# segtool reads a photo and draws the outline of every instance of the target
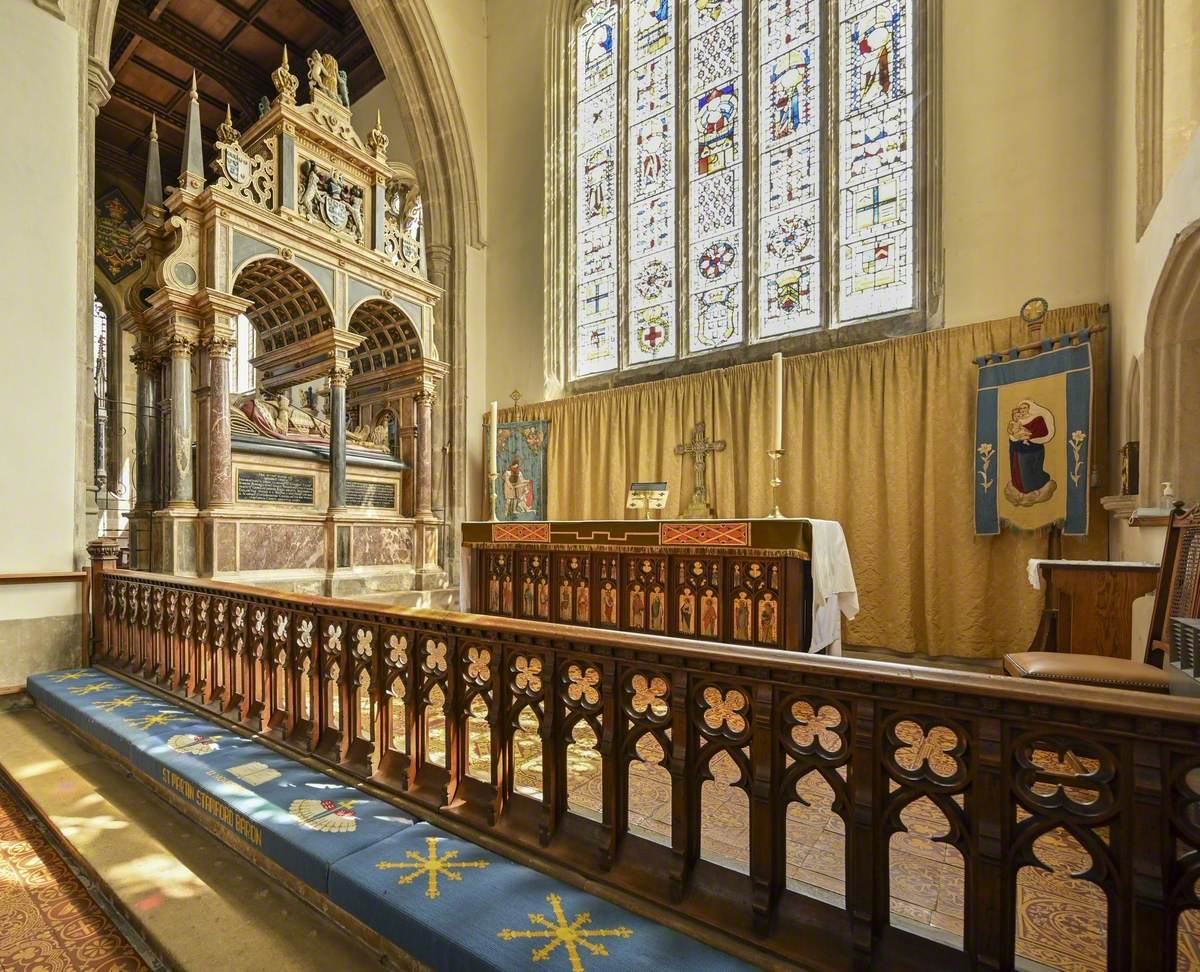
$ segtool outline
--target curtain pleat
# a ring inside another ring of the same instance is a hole
[[[973,530],[976,357],[1029,342],[1029,330],[1019,317],[785,359],[784,446],[781,505],[785,515],[836,519],[844,526],[860,593],[861,613],[847,627],[846,642],[912,654],[990,657],[1027,647],[1040,618],[1041,596],[1026,583],[1026,560],[1046,555],[1046,533],[975,537]],[[768,361],[503,410],[501,420],[544,419],[551,422],[548,462],[549,512],[553,519],[622,519],[630,481],[666,481],[672,490],[667,515],[676,517],[689,500],[692,461],[674,452],[700,420],[726,448],[709,459],[710,497],[719,517],[762,517],[770,510],[771,369]],[[1107,477],[1107,399],[1106,334],[1094,336],[1093,469]],[[1102,558],[1107,555],[1108,521],[1094,487],[1089,536],[1064,540],[1064,557]],[[1102,321],[1102,307],[1092,304],[1051,311],[1043,325],[1043,337],[1081,330]]]

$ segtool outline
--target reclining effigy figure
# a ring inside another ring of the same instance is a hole
[[[231,403],[231,421],[234,431],[309,445],[328,446],[330,431],[329,421],[311,407],[293,404],[288,396],[257,390],[251,393],[235,396]],[[363,425],[355,428],[346,427],[346,440],[349,447],[363,451],[387,453],[387,425],[381,426],[382,431]]]

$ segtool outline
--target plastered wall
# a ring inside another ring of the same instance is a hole
[[[6,91],[6,136],[0,140],[0,183],[9,188],[0,211],[0,416],[0,573],[71,570],[75,567],[74,508],[77,355],[88,351],[76,348],[76,298],[78,90],[76,34],[70,27],[28,2],[4,3],[5,55],[0,60],[0,90]],[[0,688],[21,683],[25,674],[54,659],[66,626],[77,623],[79,589],[72,584],[49,587],[0,588]]]
[[[1139,437],[1137,406],[1130,400],[1137,359],[1143,351],[1149,307],[1166,259],[1178,233],[1200,217],[1200,141],[1194,131],[1184,147],[1172,148],[1170,171],[1165,170],[1169,155],[1164,151],[1164,178],[1161,198],[1140,240],[1136,234],[1138,162],[1136,131],[1138,0],[1118,0],[1111,63],[1114,89],[1112,104],[1112,177],[1107,191],[1111,220],[1109,251],[1113,367],[1110,397],[1113,457],[1122,443]],[[1112,555],[1117,558],[1155,561],[1161,556],[1163,530],[1132,528],[1120,521],[1112,539]],[[1200,77],[1194,72],[1164,72],[1164,105],[1194,103],[1200,91]],[[1195,49],[1200,40],[1200,21],[1179,16],[1177,23],[1190,23],[1191,37],[1172,39],[1172,44]],[[1158,484],[1143,484],[1143,498],[1153,498]],[[1180,497],[1194,503],[1200,497]],[[1164,149],[1168,134],[1164,127]],[[1170,139],[1178,141],[1177,131]]]

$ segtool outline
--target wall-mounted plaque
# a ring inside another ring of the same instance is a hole
[[[347,506],[356,507],[363,507],[394,510],[396,506],[396,483],[387,482],[367,481],[348,479],[346,483],[345,497]]]
[[[238,469],[237,494],[239,501],[265,502],[304,505],[312,505],[314,501],[314,476],[269,471]]]

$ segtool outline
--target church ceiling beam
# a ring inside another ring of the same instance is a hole
[[[322,0],[295,0],[299,5],[319,19],[330,29],[338,29],[343,27],[343,14]],[[357,23],[357,19],[352,9],[346,15]]]
[[[125,3],[118,7],[117,24],[154,44],[186,64],[192,65],[219,83],[235,97],[247,112],[251,111],[260,96],[273,90],[268,73],[241,56],[223,49],[221,45],[168,10],[163,12],[158,20],[151,19],[149,15],[131,4]]]
[[[96,145],[96,166],[98,170],[112,174],[125,176],[135,185],[140,185],[145,178],[145,158],[139,158],[132,153],[110,143],[98,141]]]
[[[171,107],[159,104],[152,99],[138,92],[122,82],[116,82],[111,91],[111,97],[150,116],[156,116],[160,125],[165,125],[175,130],[181,135],[185,132],[186,118],[182,113],[175,112]]]
[[[130,59],[131,63],[176,87],[180,93],[172,97],[171,108],[178,104],[179,94],[190,94],[190,78],[178,78],[170,72],[135,54]],[[201,90],[197,93],[201,102],[210,105],[223,113],[226,105],[224,101]]]
[[[127,31],[119,31],[119,36],[115,39],[112,47],[109,67],[111,72],[115,77],[134,54],[141,39],[134,33]]]
[[[232,0],[213,0],[221,7],[238,18],[239,22],[221,40],[222,47],[227,48],[246,28],[251,27],[271,40],[282,48],[285,44],[292,48],[297,48],[295,41],[276,30],[269,25],[258,21],[258,16],[271,0],[260,0],[247,10]]]

